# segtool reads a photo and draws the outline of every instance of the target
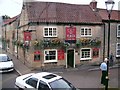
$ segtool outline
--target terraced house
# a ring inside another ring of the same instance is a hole
[[[14,28],[16,29],[11,29],[12,32],[5,32],[4,25],[3,28],[3,35],[9,35],[6,33],[12,33],[10,38],[11,47],[14,49],[8,51],[13,53],[14,55],[25,63],[29,63],[31,67],[52,66],[65,66],[66,68],[71,67],[75,68],[77,64],[78,65],[82,62],[102,62],[103,60],[107,55],[107,36],[108,38],[107,31],[108,23],[107,12],[105,9],[101,9],[97,8],[97,2],[94,0],[88,5],[80,5],[64,3],[48,2],[25,2],[21,11],[20,15],[18,15],[14,22],[17,22],[15,27]],[[113,10],[112,15],[111,22],[112,20],[111,29],[111,51],[113,51],[116,60],[119,59],[119,54],[120,56],[119,49],[119,42],[120,18],[118,17],[119,11],[117,10]],[[7,39],[3,36],[5,40]]]

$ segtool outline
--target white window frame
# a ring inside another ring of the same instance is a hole
[[[45,50],[44,51],[44,63],[55,62],[57,62],[57,57],[58,57],[57,53],[57,49],[47,49]],[[45,55],[46,50],[47,52],[51,51],[55,51],[56,52],[56,56],[55,60],[45,60],[46,54]]]
[[[92,37],[92,28],[88,27],[81,27],[80,30],[80,36],[83,37]],[[91,34],[90,35],[88,34],[89,30],[88,32],[89,28],[91,30]],[[82,35],[81,31],[82,33],[82,28],[84,31],[84,35]],[[87,35],[85,35],[85,32],[87,28]]]
[[[120,27],[120,24],[117,25],[117,37],[120,37],[120,34],[118,34],[118,31],[120,33],[119,27]]]
[[[93,59],[91,57],[92,53],[92,49],[90,48],[81,48],[80,51],[80,60],[88,60]],[[84,49],[90,49],[90,57],[86,58],[82,58],[82,50]]]
[[[56,37],[58,36],[58,32],[57,27],[51,26],[47,26],[43,28],[43,36],[46,37]],[[48,30],[48,35],[47,36],[45,34],[45,28],[49,29]],[[50,28],[52,28],[52,31],[52,35],[50,35],[49,34]],[[55,31],[53,29],[56,28],[56,35],[53,35],[55,33],[53,33]]]
[[[116,57],[120,57],[120,55],[117,55],[117,51],[120,50],[119,48],[118,50],[118,44],[120,45],[120,43],[118,43],[117,42],[116,47]]]

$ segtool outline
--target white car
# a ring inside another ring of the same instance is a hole
[[[23,89],[27,90],[24,88],[34,88],[31,90],[37,90],[35,89],[40,90],[54,90],[58,89],[62,90],[66,89],[64,90],[76,90],[76,88],[69,82],[62,77],[58,75],[52,73],[46,72],[41,72],[39,73],[32,73],[20,76],[16,78],[15,85],[16,88],[19,88],[19,90],[25,90]]]
[[[14,69],[14,65],[12,61],[12,58],[11,60],[7,54],[0,54],[0,73],[13,71]]]

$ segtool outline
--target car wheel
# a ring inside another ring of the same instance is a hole
[[[25,90],[23,88],[19,88],[19,90]]]

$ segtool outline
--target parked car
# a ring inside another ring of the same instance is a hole
[[[12,59],[10,59],[10,57],[6,54],[0,54],[0,73],[13,71],[14,69],[14,65]]]
[[[61,76],[51,73],[47,72],[41,72],[39,73],[32,73],[23,75],[16,78],[15,85],[16,88],[19,88],[19,90],[26,88],[34,88],[33,90],[37,89],[38,90],[45,90],[43,89],[48,90],[57,90],[55,89],[64,90],[76,90],[76,88],[68,81]]]

